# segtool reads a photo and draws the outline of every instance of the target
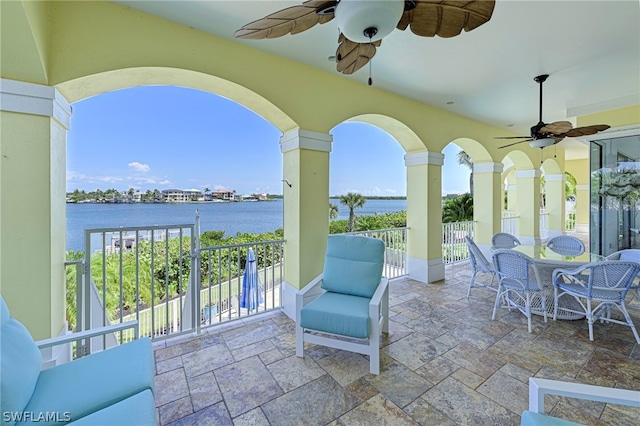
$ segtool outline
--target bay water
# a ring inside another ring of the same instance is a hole
[[[283,199],[270,201],[223,203],[212,202],[175,204],[171,203],[148,204],[144,203],[126,204],[95,204],[91,203],[75,204],[71,203],[67,204],[67,250],[78,251],[84,249],[84,229],[163,225],[190,224],[195,223],[196,209],[200,214],[201,232],[212,230],[225,230],[225,236],[235,236],[238,232],[257,233],[271,232],[283,226]],[[356,208],[355,213],[359,216],[381,214],[406,210],[406,200],[383,200],[371,199],[361,208]],[[348,208],[335,199],[329,201],[339,207],[338,219],[348,219]]]

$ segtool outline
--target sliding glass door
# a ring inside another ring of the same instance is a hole
[[[591,204],[590,227],[590,251],[606,255],[622,249],[633,248],[640,248],[640,135],[591,141],[590,160],[591,186],[590,190]]]

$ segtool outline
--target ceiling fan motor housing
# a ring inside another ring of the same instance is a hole
[[[365,1],[357,0],[340,0],[336,6],[335,15],[338,27],[348,40],[358,43],[366,43],[378,41],[393,31],[396,27],[404,11],[405,5],[405,1],[391,0]]]

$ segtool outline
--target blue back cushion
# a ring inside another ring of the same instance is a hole
[[[357,296],[371,298],[381,280],[384,260],[385,245],[381,240],[362,236],[344,235],[329,235],[325,261],[322,288],[328,291]]]
[[[0,413],[14,412],[22,412],[30,400],[40,373],[42,360],[40,352],[27,329],[19,322],[10,316],[9,310],[3,298],[0,295],[0,309],[1,313],[0,324],[0,380],[1,384],[0,395]],[[12,425],[14,421],[7,424]]]

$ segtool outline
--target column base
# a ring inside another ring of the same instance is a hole
[[[553,238],[557,236],[561,236],[564,235],[563,231],[557,230],[548,230],[548,237],[549,239]]]
[[[409,257],[408,255],[406,263],[407,275],[414,280],[425,283],[429,283],[444,280],[445,276],[445,269],[444,264],[441,258],[428,260]]]
[[[539,236],[533,237],[535,236],[517,236],[522,245],[541,245],[541,240]]]
[[[296,320],[296,294],[298,291],[298,289],[284,281],[283,281],[281,285],[282,290],[281,295],[282,299],[282,309],[285,314],[295,322]]]

